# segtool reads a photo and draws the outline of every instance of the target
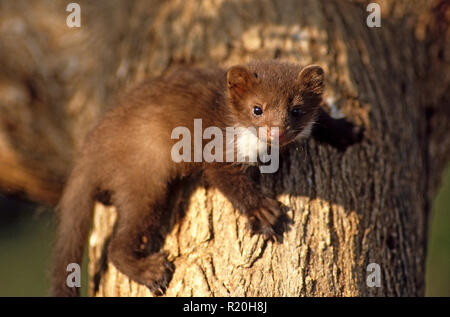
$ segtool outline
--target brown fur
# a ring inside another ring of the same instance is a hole
[[[224,163],[175,163],[170,156],[171,147],[178,140],[171,140],[172,129],[182,125],[193,131],[194,118],[203,118],[203,129],[209,126],[224,128],[238,125],[245,127],[278,126],[283,133],[284,143],[290,143],[309,123],[319,118],[327,122],[327,127],[337,128],[329,124],[334,122],[319,106],[324,85],[323,72],[320,67],[314,66],[303,69],[299,65],[273,61],[262,61],[233,67],[228,72],[219,68],[202,69],[196,68],[179,68],[164,76],[147,81],[130,92],[121,103],[104,117],[87,137],[83,148],[69,179],[58,207],[60,219],[53,271],[53,296],[78,296],[78,289],[66,287],[66,266],[70,263],[80,263],[91,220],[94,201],[99,193],[109,192],[112,204],[118,209],[118,218],[108,250],[108,256],[118,269],[134,280],[148,286],[153,292],[162,293],[170,282],[173,266],[160,250],[163,240],[157,232],[163,218],[168,216],[164,206],[167,187],[171,180],[201,170],[211,184],[218,187],[242,213],[248,216],[253,231],[278,240],[285,227],[279,204],[274,197],[265,197],[259,187],[243,173],[240,165]],[[263,116],[255,117],[251,112],[256,103],[263,109]],[[147,233],[148,244],[144,253],[140,247],[142,233]],[[291,110],[299,106],[303,114],[298,118],[292,117]],[[322,136],[327,132],[319,131],[317,135],[326,141],[334,141]],[[344,143],[352,144],[356,139],[347,142],[348,136],[343,136]]]

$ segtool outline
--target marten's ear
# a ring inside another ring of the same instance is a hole
[[[252,74],[247,68],[243,66],[238,65],[230,68],[227,73],[227,86],[230,91],[238,96],[240,96],[250,89],[251,89],[255,82],[256,82],[257,76],[256,74]]]
[[[317,95],[322,95],[324,90],[324,71],[320,66],[316,65],[309,65],[301,70],[298,75],[298,78],[302,86],[302,89],[312,94]]]

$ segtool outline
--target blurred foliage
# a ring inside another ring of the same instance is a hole
[[[450,296],[450,164],[445,171],[441,188],[435,199],[433,211],[430,220],[430,235],[428,243],[428,250],[426,274],[426,296]]]
[[[0,296],[48,296],[50,283],[50,263],[52,252],[53,241],[55,234],[56,225],[53,211],[33,204],[14,199],[10,199],[0,196]],[[82,285],[85,295],[87,288],[87,267],[83,267]]]
[[[48,210],[40,210],[34,205],[18,201],[14,199],[6,199],[0,196],[0,252],[1,256],[0,267],[0,296],[46,296],[49,285],[49,259],[54,231],[53,214]]]

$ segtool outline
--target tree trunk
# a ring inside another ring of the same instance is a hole
[[[428,215],[441,172],[450,155],[450,114],[449,99],[450,77],[449,18],[449,4],[445,1],[381,0],[381,27],[369,28],[366,23],[368,1],[287,0],[239,1],[138,1],[94,2],[79,1],[82,9],[82,29],[48,35],[62,54],[58,59],[43,55],[33,72],[23,72],[21,79],[6,77],[0,85],[24,96],[24,111],[33,118],[32,105],[38,105],[47,116],[38,119],[37,129],[44,135],[51,160],[46,162],[42,147],[31,161],[28,156],[34,145],[31,141],[19,148],[17,135],[31,135],[30,131],[9,132],[11,124],[19,130],[24,124],[12,111],[1,115],[0,145],[8,149],[10,156],[0,156],[2,171],[13,159],[36,183],[26,187],[19,177],[12,187],[10,177],[0,176],[0,188],[16,188],[37,199],[54,202],[72,159],[72,154],[102,108],[106,108],[115,94],[150,75],[160,74],[175,63],[216,64],[227,66],[257,58],[275,58],[319,64],[325,69],[327,80],[325,99],[332,114],[342,115],[367,129],[364,141],[342,153],[312,140],[291,148],[282,160],[279,173],[262,177],[263,186],[277,194],[280,201],[289,208],[288,215],[295,221],[280,245],[249,234],[245,220],[218,191],[198,179],[192,180],[174,190],[174,211],[164,247],[177,267],[166,294],[172,296],[423,296]],[[105,244],[114,222],[114,208],[97,205],[89,247],[92,296],[148,296],[150,292],[117,271],[104,254]],[[368,266],[372,262],[381,268],[380,287],[370,287]],[[48,22],[58,24],[66,16],[63,5],[42,1],[58,19]],[[40,182],[54,195],[49,197],[26,188],[42,189]],[[34,161],[42,162],[44,169],[31,173]],[[57,121],[50,115],[55,108],[65,121]],[[52,94],[40,86],[55,82]],[[18,66],[12,63],[3,67],[12,73]],[[9,105],[6,97],[0,98],[0,106]],[[55,130],[64,132],[50,139],[49,135]],[[25,85],[22,78],[29,79],[32,84]],[[42,127],[47,122],[50,126],[46,132]],[[59,164],[52,168],[53,160]]]

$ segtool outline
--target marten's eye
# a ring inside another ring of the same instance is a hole
[[[263,112],[262,108],[258,106],[254,106],[253,109],[253,114],[256,116],[261,116]]]
[[[292,116],[295,117],[299,117],[302,113],[302,111],[298,108],[294,108],[291,112]]]

